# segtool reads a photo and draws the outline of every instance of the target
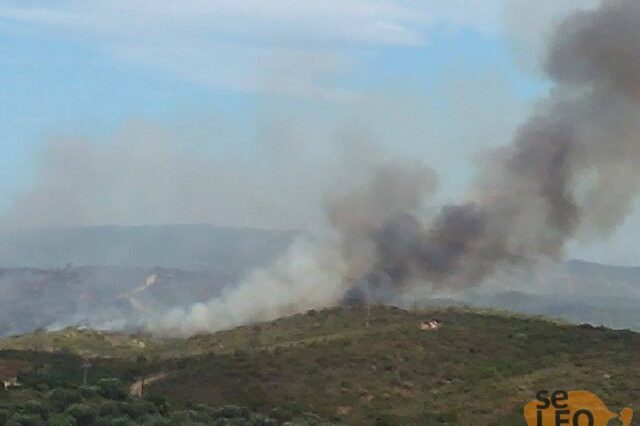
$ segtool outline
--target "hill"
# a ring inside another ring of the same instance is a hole
[[[162,226],[123,227],[113,226],[37,230],[0,234],[0,336],[29,332],[39,328],[57,329],[72,325],[124,330],[131,330],[139,327],[150,313],[154,314],[178,307],[188,308],[193,304],[219,295],[222,287],[235,283],[252,270],[269,264],[284,251],[298,233],[291,231],[278,231],[244,228],[229,228],[206,225],[168,225]]]
[[[247,272],[234,271],[234,267],[214,269],[199,269],[187,270],[175,268],[138,266],[71,266],[63,268],[0,268],[0,337],[29,332],[41,328],[56,330],[70,326],[76,326],[132,332],[141,329],[150,318],[175,307],[188,309],[195,304],[218,296],[225,287],[235,285]],[[425,298],[419,297],[408,301],[408,306],[447,306],[463,304],[486,308],[504,309],[526,314],[555,317],[578,323],[603,324],[610,327],[640,330],[640,313],[637,309],[640,299],[640,272],[635,268],[626,268],[572,261],[548,273],[533,285],[515,285],[522,282],[518,277],[510,278],[502,288],[495,289],[482,287],[469,290],[454,297]]]
[[[101,350],[115,358],[99,358],[117,373],[137,368],[150,375],[161,375],[161,379],[148,384],[145,391],[149,397],[166,398],[179,406],[202,403],[214,406],[234,404],[265,414],[280,410],[290,414],[312,412],[337,423],[360,425],[511,425],[523,424],[522,408],[541,389],[584,389],[599,395],[613,412],[625,406],[640,407],[640,395],[636,391],[640,373],[640,335],[629,331],[615,331],[600,327],[570,325],[566,323],[493,311],[483,311],[461,308],[409,311],[388,307],[372,307],[368,314],[365,308],[332,308],[183,340],[154,340],[147,346],[126,343],[127,339],[145,341],[139,336],[120,336],[116,346],[127,350],[99,349],[86,336],[96,332],[78,331],[83,338],[67,337],[76,343],[68,346],[67,351],[86,354],[89,345],[97,356]],[[435,331],[423,331],[417,326],[421,320],[438,318],[443,326]],[[1,341],[3,349],[19,349],[20,338]],[[17,354],[32,353],[34,347],[28,352],[2,352],[6,362]],[[133,375],[118,376],[127,383],[131,383]]]
[[[219,295],[222,288],[238,279],[237,274],[203,270],[187,271],[178,269],[154,267],[83,266],[58,269],[15,268],[0,270],[0,336],[25,333],[41,328],[58,329],[70,326],[81,326],[105,329],[130,330],[138,328],[148,314],[157,314],[173,307],[188,307],[195,303]]]
[[[219,296],[224,289],[234,287],[253,270],[273,264],[299,233],[245,228],[236,229],[206,225],[167,225],[163,226],[110,226],[24,231],[0,234],[0,337],[30,332],[38,329],[57,330],[70,326],[130,332],[143,329],[150,320],[176,308],[188,311],[196,304]],[[511,310],[521,313],[557,317],[579,323],[603,324],[610,327],[640,330],[640,313],[636,308],[640,302],[640,268],[618,267],[573,260],[565,264],[555,264],[497,279],[498,285],[477,287],[460,294],[438,295],[438,299],[430,300],[431,292],[426,290],[413,300],[407,300],[407,306],[455,305],[460,304]]]

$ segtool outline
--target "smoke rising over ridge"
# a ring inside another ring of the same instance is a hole
[[[426,285],[436,288],[460,289],[478,285],[498,269],[530,265],[538,260],[561,258],[568,240],[583,232],[608,233],[625,219],[638,192],[640,175],[640,63],[640,4],[633,0],[617,0],[602,3],[595,11],[576,12],[559,26],[551,41],[545,66],[548,76],[555,84],[548,96],[516,133],[511,144],[496,151],[483,168],[469,199],[460,204],[446,205],[434,214],[423,214],[422,203],[433,191],[435,178],[428,168],[419,164],[387,164],[372,168],[370,181],[351,192],[328,197],[327,214],[336,236],[307,248],[293,247],[288,256],[305,261],[282,262],[273,271],[256,274],[226,296],[195,307],[189,312],[175,312],[170,316],[175,322],[162,325],[169,329],[180,323],[182,332],[210,330],[253,319],[265,318],[335,302],[350,294],[360,298],[382,302],[391,300],[409,286]],[[250,309],[240,310],[245,314],[230,323],[228,311],[248,300],[255,300]],[[259,307],[262,300],[274,291],[280,296],[262,312]],[[326,290],[317,298],[300,289]],[[299,263],[313,266],[300,275]],[[331,257],[335,263],[318,262]],[[340,252],[338,258],[326,254]],[[309,287],[321,275],[322,280]]]
[[[436,287],[460,287],[479,284],[499,267],[525,264],[544,258],[560,258],[568,240],[587,227],[599,232],[608,232],[623,220],[637,194],[639,175],[636,165],[640,152],[638,118],[640,111],[640,36],[636,30],[640,21],[640,5],[634,1],[606,2],[595,11],[577,13],[562,24],[552,39],[546,69],[556,85],[537,113],[524,123],[515,136],[512,144],[497,152],[485,171],[481,186],[474,191],[474,200],[457,205],[445,206],[427,226],[412,211],[403,209],[367,232],[375,253],[369,268],[355,280],[397,285],[412,281],[426,281]],[[348,252],[353,243],[348,232],[343,232],[343,248]]]
[[[466,125],[481,137],[489,132],[493,145],[505,142],[498,128],[503,116],[491,117],[491,103],[502,96],[483,87],[480,114],[470,107],[461,114],[418,111],[410,98],[402,108],[375,108],[366,95],[336,132],[326,123],[337,117],[312,117],[313,106],[301,113],[307,121],[298,127],[284,105],[268,108],[271,115],[283,114],[285,125],[253,129],[259,134],[244,137],[266,140],[266,145],[224,153],[229,140],[240,146],[246,142],[225,131],[224,126],[203,124],[209,142],[221,142],[222,149],[182,149],[193,141],[178,132],[140,122],[127,127],[107,143],[67,140],[51,142],[33,188],[19,196],[0,221],[0,231],[67,226],[202,223],[318,231],[316,236],[304,235],[274,266],[261,269],[221,291],[221,296],[186,308],[171,305],[143,320],[157,333],[186,335],[347,301],[393,302],[414,289],[458,291],[478,286],[499,272],[526,268],[540,261],[562,259],[568,243],[578,237],[608,235],[622,224],[633,208],[640,186],[640,34],[640,6],[630,0],[609,0],[595,10],[577,12],[558,25],[549,44],[543,68],[553,87],[505,145],[484,155],[473,184],[458,203],[447,186],[447,199],[444,203],[436,191],[447,161],[455,155],[431,139],[439,139],[411,121],[424,116],[455,117],[455,121],[443,124],[455,133]],[[417,160],[400,161],[393,158],[418,157],[399,148],[390,156],[373,154],[367,137],[397,139],[399,147],[408,139],[429,139],[431,168]],[[476,82],[437,87],[466,106],[466,91]],[[351,132],[358,124],[369,132]],[[489,122],[478,132],[475,123]],[[576,0],[562,0],[563,5],[577,4]],[[188,301],[207,299],[211,294]]]

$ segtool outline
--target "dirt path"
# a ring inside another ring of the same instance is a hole
[[[130,395],[135,396],[142,397],[143,395],[144,387],[149,385],[155,382],[163,379],[169,376],[169,373],[164,372],[160,372],[143,378],[135,382],[130,386],[129,391]]]

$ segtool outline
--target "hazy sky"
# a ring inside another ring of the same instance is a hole
[[[537,72],[546,36],[556,21],[578,6],[589,7],[595,1],[575,0],[269,0],[101,0],[21,1],[0,0],[0,214],[6,222],[29,226],[117,223],[150,223],[204,221],[220,224],[302,228],[314,226],[325,187],[342,177],[338,165],[346,157],[393,156],[419,158],[439,171],[440,199],[459,198],[475,172],[474,164],[486,149],[507,143],[513,130],[550,86]],[[576,242],[570,255],[617,264],[640,264],[636,241],[640,235],[640,211],[608,241]]]

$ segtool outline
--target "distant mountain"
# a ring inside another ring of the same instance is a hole
[[[28,332],[38,328],[57,328],[74,325],[111,329],[133,329],[143,326],[149,315],[156,316],[174,308],[186,308],[220,295],[223,288],[234,285],[255,268],[269,265],[286,250],[298,233],[291,231],[275,231],[245,228],[238,229],[201,225],[171,225],[164,226],[125,227],[111,226],[18,232],[0,237],[0,336]],[[426,304],[467,304],[505,309],[621,328],[627,327],[640,330],[640,316],[636,307],[640,304],[640,268],[612,266],[573,260],[533,275],[529,284],[517,286],[519,278],[509,277],[500,288],[483,287],[471,289],[456,298],[425,300]]]
[[[100,266],[96,267],[71,267],[60,269],[46,269],[24,268],[0,269],[0,336],[24,333],[40,328],[58,329],[71,325],[93,327],[101,329],[131,330],[142,326],[147,315],[159,315],[173,308],[186,307],[219,295],[223,287],[233,284],[239,277],[232,273],[227,274],[205,270],[189,271],[165,268],[125,267]]]
[[[172,308],[186,307],[219,295],[222,288],[231,285],[256,268],[266,266],[283,253],[298,233],[290,231],[276,231],[246,228],[237,229],[202,225],[170,225],[164,226],[123,227],[116,226],[58,229],[18,232],[0,236],[0,336],[26,332],[39,328],[56,328],[71,325],[84,325],[101,328],[128,329],[138,326],[148,313],[156,315]]]
[[[237,273],[266,264],[283,252],[297,234],[292,231],[280,231],[246,228],[231,228],[206,225],[168,225],[131,227],[109,226],[24,231],[0,235],[0,267],[11,268],[16,267],[59,268],[69,264],[76,266],[127,266],[179,268],[189,270],[208,270],[226,273]]]
[[[597,263],[578,260],[572,260],[567,263],[567,271],[573,276],[586,279],[631,283],[640,285],[640,267],[636,267],[614,266]]]

